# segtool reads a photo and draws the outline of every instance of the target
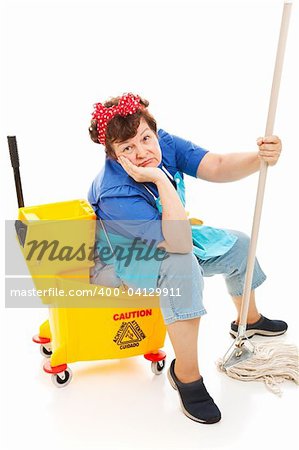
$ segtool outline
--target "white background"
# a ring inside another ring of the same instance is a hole
[[[3,207],[3,219],[16,219],[17,205],[13,177],[8,156],[6,135],[16,135],[18,140],[25,205],[35,205],[86,197],[90,183],[104,162],[103,148],[90,142],[87,131],[93,103],[130,91],[147,98],[159,127],[218,153],[256,151],[255,139],[264,133],[283,3],[279,1],[87,1],[6,1],[1,5],[2,78],[1,175]],[[72,364],[74,379],[67,389],[57,390],[42,371],[38,349],[29,341],[47,315],[47,310],[3,310],[1,315],[4,353],[1,358],[5,403],[6,429],[5,448],[14,449],[25,445],[31,448],[146,448],[227,449],[268,447],[276,450],[286,445],[286,438],[297,446],[298,394],[292,382],[285,383],[283,398],[274,397],[262,384],[236,382],[215,370],[214,361],[223,354],[231,343],[228,330],[235,313],[222,281],[219,277],[206,280],[205,305],[209,314],[202,320],[199,344],[200,365],[206,384],[222,411],[223,419],[219,424],[207,427],[188,420],[180,411],[178,399],[164,375],[155,378],[143,358],[118,361]],[[256,294],[261,312],[267,316],[286,320],[290,327],[283,342],[298,342],[298,189],[298,5],[294,1],[274,133],[283,139],[283,151],[279,165],[269,169],[258,248],[259,261],[269,278]],[[250,234],[258,174],[238,182],[227,184],[212,184],[187,177],[187,210],[210,225],[239,229]],[[165,346],[169,363],[174,355],[168,339]]]

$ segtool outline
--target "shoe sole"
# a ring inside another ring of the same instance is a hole
[[[208,420],[210,421],[203,420],[191,415],[185,408],[179,391],[171,375],[170,370],[169,368],[167,372],[168,379],[170,383],[174,390],[176,390],[178,393],[182,410],[185,415],[192,420],[203,424],[213,424],[219,422],[221,418],[221,416],[218,418]]]
[[[247,338],[251,338],[255,335],[264,336],[278,336],[283,334],[288,330],[284,330],[280,332],[274,332],[261,330],[257,330],[251,329],[253,330],[247,330],[246,332],[246,336]],[[233,338],[237,337],[238,334],[239,333],[232,330],[231,329],[230,334]]]

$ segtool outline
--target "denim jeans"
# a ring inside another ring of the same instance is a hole
[[[237,241],[230,250],[223,255],[205,260],[198,259],[193,253],[185,254],[169,253],[167,258],[162,262],[157,282],[157,288],[161,288],[160,305],[164,320],[166,325],[173,323],[179,320],[185,320],[193,318],[200,317],[206,313],[203,303],[203,299],[204,277],[209,277],[218,274],[222,274],[225,280],[228,292],[232,296],[241,296],[243,292],[246,271],[249,241],[249,237],[245,234],[241,232],[232,230],[226,230],[238,237]],[[120,286],[121,280],[116,276],[113,265],[105,265],[98,260],[91,273],[91,283],[107,286],[116,287]],[[259,264],[256,258],[254,269],[252,283],[252,289],[255,289],[265,281],[266,277]]]

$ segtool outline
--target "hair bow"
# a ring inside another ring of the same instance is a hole
[[[131,93],[123,94],[119,100],[118,105],[106,108],[103,104],[99,103],[94,104],[94,111],[92,114],[92,119],[97,121],[97,125],[98,135],[98,139],[101,144],[105,145],[106,137],[106,131],[109,121],[113,119],[116,115],[120,115],[124,117],[130,114],[134,114],[138,109],[142,107],[140,103],[140,98]]]

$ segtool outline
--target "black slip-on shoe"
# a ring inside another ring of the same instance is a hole
[[[186,416],[195,421],[205,424],[211,424],[220,421],[221,417],[220,411],[207,391],[202,378],[193,382],[187,383],[183,383],[179,381],[174,372],[175,359],[173,360],[168,371],[168,378],[173,388],[178,391],[183,412]]]
[[[261,315],[260,319],[256,322],[252,324],[247,324],[246,329],[246,337],[250,338],[255,335],[268,336],[276,336],[284,334],[287,330],[288,326],[286,322],[279,320],[271,320]],[[238,333],[238,326],[235,321],[231,323],[231,328],[230,333],[232,337],[236,337]]]

